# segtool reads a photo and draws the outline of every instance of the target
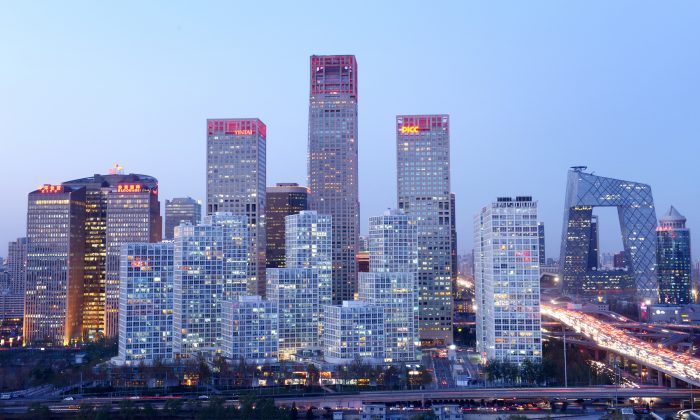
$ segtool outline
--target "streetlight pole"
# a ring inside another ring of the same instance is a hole
[[[563,348],[564,370],[564,376],[565,388],[568,388],[568,379],[567,358],[567,352],[566,331],[566,327],[562,322],[563,338]]]

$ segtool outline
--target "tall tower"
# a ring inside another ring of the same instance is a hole
[[[281,268],[285,266],[285,220],[286,216],[292,215],[308,209],[308,200],[309,192],[308,188],[299,185],[295,183],[279,183],[275,186],[267,187],[266,194],[267,201],[266,206],[266,268]]]
[[[661,217],[657,229],[657,274],[659,285],[660,303],[673,304],[679,305],[693,303],[691,292],[691,270],[692,264],[691,259],[690,230],[685,226],[686,220],[672,205],[668,212]]]
[[[264,296],[266,292],[265,269],[265,216],[266,194],[266,125],[256,117],[251,119],[207,119],[207,215],[219,212],[227,212],[247,218],[249,230],[248,259],[249,280],[248,289],[249,294]]]
[[[24,321],[23,331],[26,345],[42,344],[60,346],[80,342],[82,325],[83,270],[85,208],[85,187],[66,187],[59,185],[45,185],[28,194],[27,233],[27,264]]]
[[[333,55],[329,56],[312,56],[310,62],[309,146],[308,151],[308,183],[312,194],[310,208],[321,214],[333,216],[333,302],[337,304],[345,300],[352,300],[357,289],[357,267],[356,256],[358,248],[359,225],[358,166],[358,103],[357,62],[353,55]]]
[[[520,363],[527,359],[534,361],[541,359],[541,334],[539,268],[539,243],[537,217],[537,203],[532,201],[531,197],[499,197],[496,201],[485,207],[474,218],[475,287],[477,339],[477,349],[484,360],[494,360]]]
[[[23,317],[24,307],[24,299],[26,278],[27,258],[27,238],[23,237],[9,243],[8,250],[8,256],[6,262],[9,277],[7,294],[5,300],[6,304],[2,313],[0,313],[0,318],[5,319],[18,319]]]
[[[165,205],[165,226],[164,239],[171,240],[174,238],[174,228],[184,221],[189,223],[195,225],[201,222],[201,206],[200,202],[190,197],[178,197],[170,200],[166,200]]]
[[[453,240],[451,219],[454,215],[450,189],[450,140],[448,115],[398,115],[396,121],[398,208],[416,220],[418,243],[418,277],[420,328],[420,339],[425,345],[443,345],[452,343],[453,298],[452,293]]]

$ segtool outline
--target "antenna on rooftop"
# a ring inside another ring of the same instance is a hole
[[[123,174],[124,172],[124,168],[120,165],[117,163],[115,163],[112,168],[109,169],[109,174],[112,175]]]

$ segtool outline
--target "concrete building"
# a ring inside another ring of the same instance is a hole
[[[323,349],[325,361],[332,364],[346,364],[351,363],[359,359],[366,363],[373,364],[381,364],[384,360],[384,347],[385,343],[384,326],[384,311],[382,307],[372,305],[359,301],[346,301],[341,305],[324,305],[324,312]]]
[[[27,258],[27,238],[23,237],[9,243],[8,248],[8,255],[5,262],[7,274],[7,282],[4,288],[0,291],[3,295],[3,301],[2,310],[0,310],[0,319],[19,319],[23,317],[24,313],[24,299],[26,278]]]
[[[266,268],[281,268],[285,267],[285,220],[286,216],[293,215],[308,209],[309,189],[294,183],[279,183],[272,187],[267,187],[266,194]]]
[[[126,244],[122,246],[120,261],[119,339],[118,344],[118,355],[115,362],[128,365],[151,364],[156,361],[168,362],[173,360],[173,293],[174,271],[174,245],[171,241],[160,243],[139,243]]]
[[[223,342],[222,355],[236,363],[242,359],[247,363],[256,364],[275,363],[278,358],[278,316],[276,304],[270,301],[264,300],[259,296],[241,296],[236,300],[231,300],[223,302],[222,330]]]
[[[248,262],[249,278],[248,293],[264,296],[266,292],[265,269],[266,258],[265,229],[266,195],[266,125],[257,118],[250,119],[207,119],[207,216],[219,212],[228,212],[238,216],[245,216],[249,226]]]
[[[453,315],[452,272],[454,262],[452,254],[456,237],[453,233],[454,202],[450,190],[450,148],[449,115],[398,115],[396,121],[398,208],[416,220],[418,240],[418,277],[420,328],[420,339],[426,345],[446,345],[452,343],[452,319]]]
[[[537,204],[529,197],[499,197],[497,201],[486,206],[475,216],[474,223],[476,333],[477,349],[483,360],[496,360],[520,363],[527,359],[538,360],[542,357],[539,276],[539,244],[537,218]]]
[[[660,303],[671,304],[686,304],[693,303],[691,277],[692,260],[691,253],[690,230],[685,226],[686,220],[672,205],[668,212],[659,219],[659,225],[656,230],[657,236],[657,267],[656,271],[659,284]]]
[[[308,185],[312,193],[310,208],[324,215],[330,215],[333,219],[333,265],[333,282],[332,286],[333,302],[337,304],[345,300],[352,300],[357,290],[357,268],[356,259],[360,227],[358,181],[358,83],[356,58],[351,55],[331,55],[327,56],[310,56],[310,97],[309,104]]]
[[[174,228],[182,222],[188,222],[193,225],[199,224],[201,221],[202,215],[200,202],[189,197],[182,197],[178,198],[174,198],[170,200],[166,200],[165,207],[165,226],[164,239],[171,240],[174,238]]]

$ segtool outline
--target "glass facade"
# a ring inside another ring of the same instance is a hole
[[[360,225],[358,183],[358,102],[357,63],[354,56],[346,55],[312,56],[310,62],[310,83],[308,166],[308,184],[312,192],[310,208],[321,214],[332,216],[333,220],[333,281],[332,286],[333,302],[338,304],[345,300],[352,300],[357,290],[357,265],[356,258]]]
[[[416,221],[418,241],[418,277],[420,328],[420,339],[427,345],[443,345],[452,343],[453,298],[452,294],[453,244],[456,240],[451,219],[455,215],[450,189],[450,150],[449,119],[448,115],[425,115],[407,116],[396,116],[398,208]]]
[[[340,305],[328,305],[324,306],[325,325],[323,338],[324,358],[328,363],[337,364],[348,364],[360,360],[365,363],[376,364],[382,363],[384,359],[385,344],[384,323],[384,307],[371,305],[358,301],[347,301]]]
[[[165,224],[164,239],[171,240],[174,238],[174,229],[182,222],[188,222],[193,225],[201,223],[201,203],[189,197],[183,197],[181,198],[174,198],[171,200],[166,200],[165,207]]]
[[[266,210],[266,268],[281,268],[285,267],[285,220],[286,216],[292,215],[308,209],[308,202],[309,192],[308,188],[300,186],[295,183],[279,183],[273,187],[267,187],[266,196],[267,201]]]
[[[657,272],[659,287],[660,303],[680,305],[693,303],[691,291],[691,270],[692,264],[691,255],[690,232],[685,226],[686,220],[672,205],[668,212],[661,217],[657,229]]]
[[[593,207],[617,207],[625,253],[629,257],[628,266],[634,281],[637,300],[658,301],[658,284],[655,271],[656,259],[656,215],[650,186],[639,183],[603,177],[583,172],[583,167],[570,170],[568,176],[560,262],[564,288],[567,294],[575,296],[581,295],[586,277],[593,264],[593,250],[595,250],[595,265],[597,265],[597,221],[592,214]]]
[[[241,296],[236,300],[224,301],[223,306],[223,320],[222,324],[223,346],[222,352],[223,356],[230,359],[234,362],[238,362],[242,359],[249,363],[260,364],[277,362],[278,353],[278,317],[276,303],[264,300],[259,296]]]

